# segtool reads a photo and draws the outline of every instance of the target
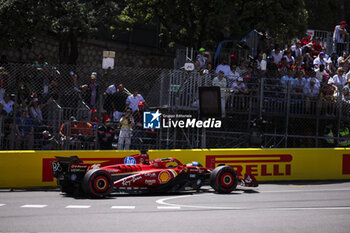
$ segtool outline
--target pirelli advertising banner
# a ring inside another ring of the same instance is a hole
[[[151,150],[148,152],[150,159],[174,157],[178,159],[185,164],[194,161],[201,163],[204,167],[214,168],[221,164],[225,164],[231,166],[236,170],[237,174],[243,176],[247,173],[255,175],[257,181],[320,180],[350,180],[350,149],[338,148],[332,149],[223,149],[201,150]],[[41,187],[55,187],[56,183],[52,174],[50,162],[55,160],[55,156],[67,156],[76,155],[85,162],[90,164],[112,161],[116,163],[127,163],[122,158],[141,153],[136,151],[37,151],[14,151],[0,152],[0,188],[18,188]]]

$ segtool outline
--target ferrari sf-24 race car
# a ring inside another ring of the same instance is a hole
[[[119,162],[113,161],[105,162],[98,164],[93,164],[85,163],[76,156],[66,157],[56,157],[57,161],[51,162],[53,174],[61,191],[67,194],[86,194],[90,196],[103,198],[111,194],[111,192],[141,193],[154,192],[165,192],[178,191],[192,189],[199,191],[203,185],[209,185],[218,193],[229,193],[236,189],[238,185],[245,187],[257,187],[258,185],[254,177],[248,174],[245,179],[238,176],[233,168],[229,166],[220,165],[214,169],[204,167],[196,161],[189,164],[183,164],[176,158],[155,159],[149,162],[149,155],[145,152],[141,152],[141,154],[120,158]]]

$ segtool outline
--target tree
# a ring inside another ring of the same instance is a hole
[[[22,48],[26,46],[30,47],[35,40],[39,37],[51,36],[59,42],[59,59],[60,63],[69,64],[75,64],[78,57],[78,39],[87,38],[99,30],[109,30],[115,28],[121,27],[125,24],[117,18],[121,11],[117,3],[113,1],[94,0],[90,1],[84,1],[74,0],[68,1],[20,0],[0,0],[0,26],[3,32],[2,42],[0,46]]]
[[[206,46],[214,48],[220,40],[229,38],[236,39],[240,39],[253,29],[266,30],[280,41],[284,41],[292,38],[305,32],[307,25],[307,12],[305,8],[304,0],[286,0],[282,1],[274,0],[238,0],[232,1],[220,0],[126,0],[128,7],[123,13],[132,18],[136,18],[136,22],[140,22],[151,23],[153,18],[159,18],[165,33],[167,33],[174,43],[179,43],[184,45],[197,47],[202,46]]]

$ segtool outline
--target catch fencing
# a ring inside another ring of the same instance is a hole
[[[100,143],[96,129],[103,124],[103,116],[110,113],[106,108],[106,90],[110,85],[124,83],[126,95],[131,95],[134,89],[138,89],[148,105],[148,110],[160,109],[163,114],[185,114],[197,119],[199,114],[198,89],[202,86],[210,86],[215,74],[201,74],[179,70],[127,67],[117,67],[112,70],[104,70],[98,67],[59,65],[45,65],[36,68],[31,64],[6,64],[0,73],[2,93],[10,94],[9,99],[15,103],[12,112],[1,111],[0,134],[0,150],[27,149],[43,150],[100,149]],[[288,147],[314,147],[329,146],[326,140],[340,141],[339,128],[349,120],[349,101],[343,97],[341,88],[331,96],[325,97],[321,95],[313,98],[294,93],[290,85],[281,85],[277,78],[269,79],[260,73],[245,81],[250,91],[246,94],[234,93],[229,87],[222,90],[225,107],[225,112],[220,129],[164,128],[156,130],[144,130],[140,125],[134,128],[131,143],[131,149],[182,149],[205,148]],[[74,140],[63,140],[72,137],[69,126],[72,115],[80,122],[87,115],[92,128],[88,135],[75,135]],[[19,118],[23,112],[36,119],[31,127]],[[334,136],[330,138],[324,134],[324,128],[331,123],[334,125]],[[113,122],[116,132],[113,142],[113,148],[117,148],[120,124]],[[95,78],[91,78],[92,72],[96,72]],[[96,97],[92,102],[92,96]]]

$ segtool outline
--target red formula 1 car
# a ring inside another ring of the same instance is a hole
[[[175,158],[155,159],[149,162],[149,156],[146,152],[128,157],[121,158],[119,162],[106,162],[99,164],[90,164],[82,162],[77,156],[65,157],[55,157],[59,160],[51,163],[53,173],[62,192],[69,194],[83,193],[95,197],[103,197],[107,196],[113,191],[120,191],[130,193],[161,192],[177,191],[186,190],[191,188],[198,191],[203,185],[210,185],[217,193],[229,193],[236,189],[237,185],[248,187],[257,187],[258,185],[253,176],[249,176],[245,179],[237,176],[235,171],[232,167],[221,165],[214,169],[206,168],[195,162],[185,165]]]

